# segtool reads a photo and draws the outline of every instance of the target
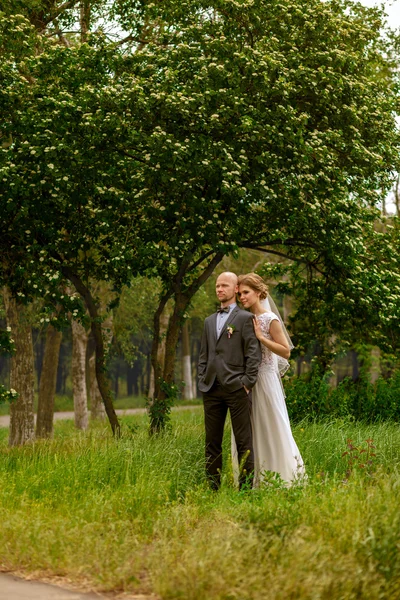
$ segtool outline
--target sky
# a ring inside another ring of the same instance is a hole
[[[385,5],[385,11],[388,16],[388,25],[392,28],[400,28],[400,0],[387,0],[386,2],[382,2],[375,0],[359,0],[361,4],[369,7]]]

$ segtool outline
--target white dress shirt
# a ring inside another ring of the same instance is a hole
[[[219,313],[217,314],[216,325],[216,329],[217,339],[220,337],[222,330],[230,315],[232,311],[237,304],[236,305],[236,302],[229,305],[229,312],[225,312]]]

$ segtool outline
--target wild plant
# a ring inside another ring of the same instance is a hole
[[[355,473],[365,473],[367,476],[372,477],[376,469],[376,459],[375,446],[372,438],[368,438],[365,442],[366,446],[356,446],[351,439],[347,439],[347,450],[342,453],[342,457],[346,463],[346,481]]]

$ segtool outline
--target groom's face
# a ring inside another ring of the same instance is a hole
[[[236,300],[236,294],[238,290],[237,279],[230,275],[226,274],[222,274],[217,278],[216,285],[216,294],[219,301],[223,304],[230,304]]]

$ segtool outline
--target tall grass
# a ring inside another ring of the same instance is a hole
[[[113,441],[106,426],[93,427],[85,434],[75,432],[71,422],[57,422],[55,440],[38,442],[23,448],[7,448],[5,430],[1,430],[0,490],[0,561],[2,567],[67,577],[90,584],[95,589],[153,593],[164,599],[219,600],[400,598],[400,520],[398,506],[399,493],[400,433],[398,426],[390,423],[363,425],[342,420],[320,423],[301,423],[293,430],[307,467],[308,481],[288,489],[275,480],[263,489],[240,493],[233,488],[227,459],[222,488],[217,494],[209,490],[204,479],[202,415],[200,409],[174,415],[172,431],[150,439],[146,417],[125,418],[122,440]],[[360,452],[350,471],[348,455],[342,456],[349,438],[362,450],[366,447],[365,439],[373,438],[377,453],[368,469],[360,467],[366,453]],[[227,437],[225,448],[227,455],[229,446]]]

